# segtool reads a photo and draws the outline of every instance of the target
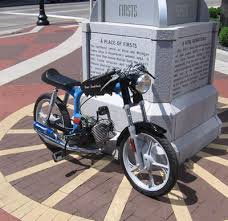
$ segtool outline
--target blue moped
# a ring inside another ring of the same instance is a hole
[[[96,116],[84,116],[81,110],[82,105],[93,97],[107,94],[111,95],[114,93],[118,94],[122,97],[124,108],[128,122],[128,126],[121,132],[117,139],[116,144],[119,151],[119,160],[126,176],[134,188],[146,195],[153,197],[161,196],[169,192],[176,183],[178,171],[178,163],[175,151],[170,143],[165,136],[166,130],[148,121],[143,98],[143,94],[147,92],[150,88],[153,77],[147,70],[143,64],[137,64],[124,70],[114,69],[101,75],[90,78],[83,83],[65,76],[59,73],[54,69],[50,69],[42,74],[42,80],[48,84],[54,86],[53,92],[41,95],[36,101],[34,109],[34,128],[44,142],[49,147],[54,147],[60,150],[53,153],[54,160],[57,161],[64,159],[68,152],[72,151],[84,154],[102,154],[104,145],[112,139],[117,134],[107,106],[100,106],[96,112]],[[140,106],[142,114],[142,121],[134,123],[130,109],[136,105]],[[73,116],[70,116],[67,107],[70,95],[73,97],[74,109]],[[65,94],[64,99],[60,99],[58,96],[59,89],[64,90]],[[83,102],[80,101],[83,93],[87,99]]]

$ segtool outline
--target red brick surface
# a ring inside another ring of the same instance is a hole
[[[123,177],[123,172],[120,166],[117,162],[113,162],[75,190],[62,201],[55,206],[55,209],[98,221],[103,220],[108,209]],[[47,91],[51,91],[52,87],[41,82],[40,77],[45,70],[53,67],[70,77],[81,80],[82,65],[81,56],[81,48],[65,57],[36,71],[0,87],[0,120],[23,107],[35,102],[36,98],[41,94]],[[182,166],[180,172],[178,183],[180,189],[184,196],[185,203],[191,214],[192,220],[209,220],[218,221],[228,219],[227,203],[227,199],[220,193],[199,177],[198,177],[190,170]],[[69,161],[54,167],[11,182],[12,185],[21,193],[38,202],[41,202],[46,199],[58,189],[81,173],[93,163],[97,161],[97,159],[86,158],[84,159]],[[13,64],[20,62],[18,57],[25,59],[47,50],[63,41],[73,33],[73,29],[63,30],[56,26],[46,27],[41,33],[28,36],[14,38],[18,41],[14,51],[12,39],[4,39],[5,43],[0,42],[0,47],[4,45],[7,56],[0,52],[0,60],[3,61],[1,68],[8,67]],[[169,198],[166,196],[155,199],[148,198],[132,189],[132,191],[120,220],[134,221],[163,220],[176,220]],[[50,151],[46,150],[41,150],[32,152],[3,156],[0,157],[0,170],[5,176],[41,163],[46,162],[52,159]],[[0,143],[0,150],[40,144],[42,144],[38,136],[33,134],[9,134],[4,137]],[[197,157],[192,158],[197,164],[206,169],[212,174],[226,184],[228,184],[227,173],[227,167]],[[226,86],[228,82],[228,77],[221,73],[216,73],[214,85],[218,89],[220,96],[228,97],[228,91]],[[13,129],[32,129],[32,117],[26,117],[17,122]],[[227,151],[208,149],[208,148],[203,151],[228,160]],[[0,221],[9,220],[18,220],[0,209]],[[223,122],[228,122],[228,111],[219,115]],[[227,145],[226,140],[219,139],[214,142]],[[224,127],[223,132],[228,134],[228,129]],[[179,200],[175,200],[175,204],[180,204]]]
[[[9,214],[4,211],[5,210],[0,209],[0,221],[18,221],[20,220],[16,218]]]
[[[75,29],[71,28],[61,28],[57,25],[53,25],[48,27],[44,27],[42,30],[37,33],[29,34],[20,36],[1,38],[0,41],[0,46],[1,50],[0,57],[0,70],[4,69],[11,66],[47,51],[57,46],[74,33]]]

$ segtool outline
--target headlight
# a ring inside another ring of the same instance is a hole
[[[146,93],[150,88],[151,84],[151,79],[149,75],[147,74],[144,74],[140,75],[136,82],[135,86],[136,90],[142,94]]]

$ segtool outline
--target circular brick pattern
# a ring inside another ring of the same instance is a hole
[[[173,191],[169,194],[156,200],[146,197],[132,189],[125,177],[119,164],[106,155],[101,158],[75,155],[70,156],[66,161],[62,161],[56,164],[52,160],[51,154],[33,131],[32,126],[33,121],[32,114],[33,104],[25,107],[9,116],[1,122],[0,135],[0,205],[5,211],[22,220],[116,220],[151,220],[151,216],[155,220],[183,220],[183,214],[186,220],[224,220],[228,218],[227,207],[228,188],[227,169],[228,158],[227,154],[228,124],[228,111],[228,99],[220,98],[220,117],[224,123],[222,131],[222,137],[194,157],[189,165],[181,167],[178,183]]]

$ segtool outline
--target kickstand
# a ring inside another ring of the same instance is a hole
[[[65,159],[67,155],[67,145],[69,141],[67,138],[65,146],[66,147],[62,150],[58,151],[54,153],[53,154],[52,156],[54,161],[57,162],[58,162]]]

